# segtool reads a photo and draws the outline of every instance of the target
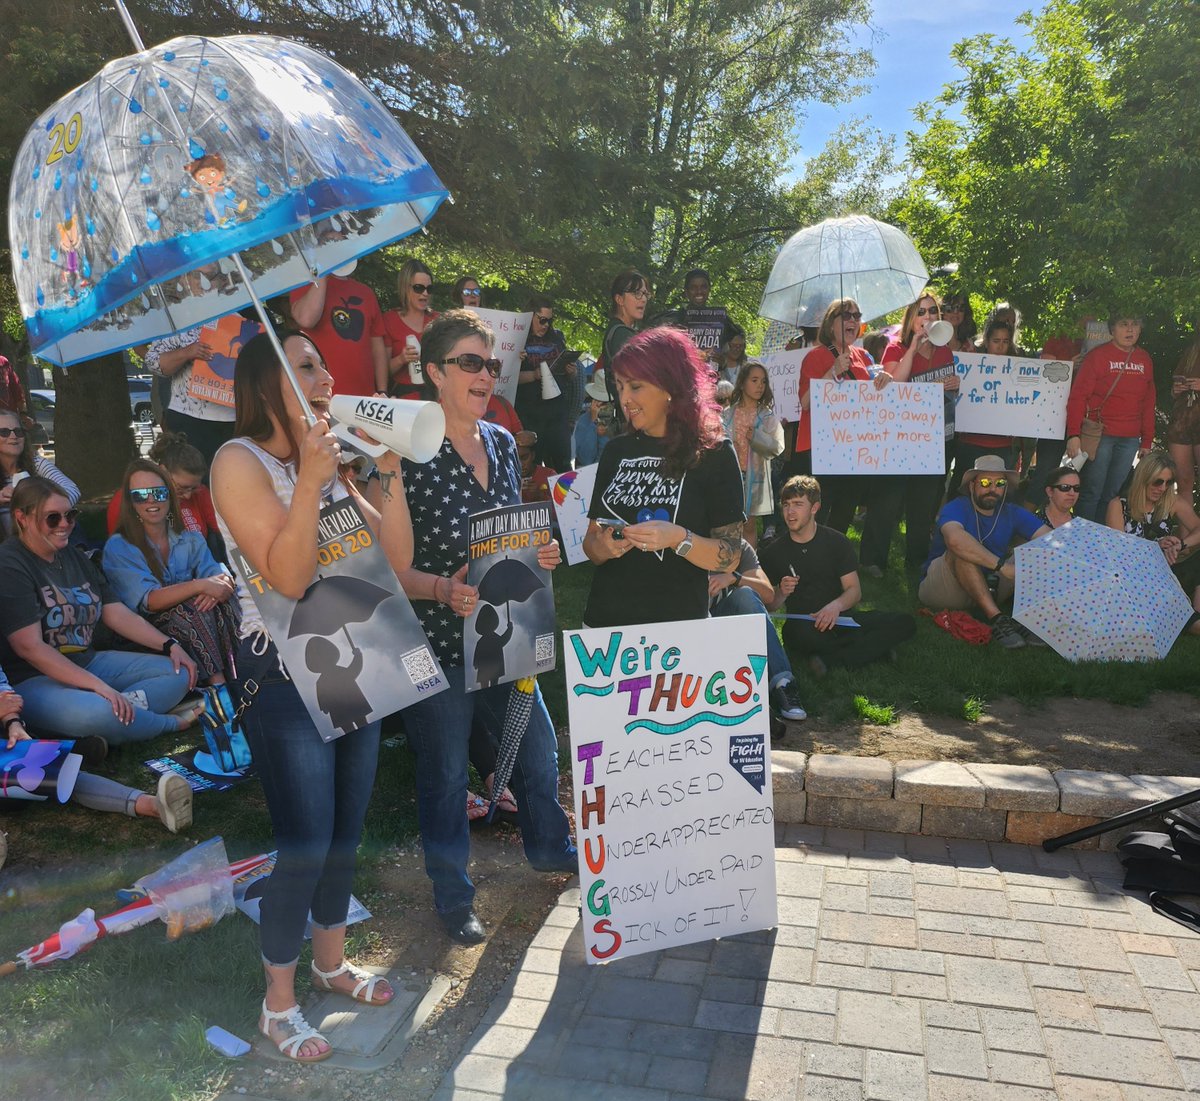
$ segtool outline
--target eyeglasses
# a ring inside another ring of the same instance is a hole
[[[916,312],[916,316],[921,317],[932,315],[938,315],[940,311],[939,307],[935,306],[929,308],[919,307]]]
[[[998,478],[994,479],[986,477],[981,477],[977,479],[977,484],[982,488],[988,488],[994,486],[998,488],[1005,488],[1009,481],[1005,478]]]
[[[965,308],[964,304],[953,302],[946,302],[942,304],[941,311],[942,313],[949,312],[963,312]]]
[[[648,288],[644,288],[623,292],[631,295],[637,299],[642,300],[648,300],[651,296],[651,292]]]
[[[128,490],[131,500],[137,503],[146,503],[150,501],[165,502],[169,500],[169,489],[164,485],[154,487],[133,489]]]
[[[1052,484],[1050,488],[1062,493],[1079,493],[1082,487],[1078,484],[1059,484]]]
[[[43,518],[46,525],[49,529],[56,529],[64,525],[74,525],[79,514],[79,510],[72,508],[65,513],[54,511],[45,514]]]
[[[862,317],[862,313],[858,311],[850,312],[852,311],[844,311],[838,314],[839,317],[856,321],[861,321]]]
[[[455,364],[466,373],[477,374],[485,367],[492,379],[498,379],[501,373],[502,361],[496,358],[486,359],[474,353],[465,353],[456,357],[452,357],[441,361],[442,365]]]
[[[1175,479],[1171,478],[1160,478],[1152,480],[1149,484],[1153,487],[1160,487],[1172,484],[1174,484]]]
[[[481,288],[464,288],[461,292],[462,296],[477,297],[481,296]]]
[[[22,427],[11,428],[9,427],[0,428],[0,438],[6,439],[13,437],[21,439],[26,437],[26,430]]]
[[[538,315],[534,315],[533,320],[540,324],[550,324],[554,321],[554,317],[552,316],[547,317]]]
[[[423,295],[431,293],[432,289],[432,284],[422,284],[412,283],[410,286],[411,292],[418,295]]]

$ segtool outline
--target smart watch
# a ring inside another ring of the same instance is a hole
[[[681,541],[674,549],[674,553],[682,557],[686,557],[690,553],[693,548],[693,543],[691,534],[689,530],[685,528],[685,536]]]
[[[162,646],[160,651],[163,656],[169,656],[170,651],[173,646],[180,645],[176,639],[172,637],[168,637]]]

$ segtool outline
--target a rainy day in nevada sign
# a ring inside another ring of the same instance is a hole
[[[591,963],[775,926],[777,922],[765,632],[770,627],[764,616],[749,616],[568,632],[564,643],[586,959]]]

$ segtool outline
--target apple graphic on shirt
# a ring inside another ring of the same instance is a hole
[[[361,310],[354,308],[362,304],[363,300],[360,296],[350,296],[343,299],[341,304],[334,307],[331,313],[331,324],[335,332],[340,338],[352,342],[356,342],[360,340],[363,334],[365,325],[365,315]]]

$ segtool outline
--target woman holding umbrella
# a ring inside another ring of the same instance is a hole
[[[495,684],[467,694],[462,621],[473,612],[480,593],[465,582],[468,556],[468,519],[472,513],[521,502],[521,469],[513,436],[484,418],[502,364],[492,356],[493,334],[475,313],[461,308],[447,311],[427,328],[420,347],[428,397],[439,400],[446,417],[446,435],[439,454],[425,465],[404,465],[415,546],[413,566],[401,579],[449,683],[448,689],[403,711],[408,742],[415,755],[418,812],[427,873],[432,881],[435,909],[448,937],[461,944],[477,944],[487,936],[473,908],[475,889],[467,873],[469,826],[463,811],[467,795],[469,739],[476,718],[500,737],[516,684]],[[558,802],[557,741],[540,692],[534,689],[529,725],[519,743],[512,780],[525,854],[535,869],[546,871],[576,871],[576,855],[566,816]],[[561,553],[557,542],[538,549],[538,564],[547,569],[557,566]]]
[[[295,973],[310,909],[313,929],[312,981],[318,988],[342,993],[370,1006],[389,1002],[394,994],[387,982],[354,968],[344,960],[345,927],[358,843],[375,776],[380,724],[369,724],[326,743],[321,739],[301,697],[283,669],[260,613],[243,584],[239,584],[241,623],[235,689],[244,710],[242,721],[270,810],[278,861],[262,899],[261,944],[267,986],[259,1028],[287,1058],[306,1063],[328,1058],[333,1049],[305,1020],[296,1002]],[[308,403],[307,411],[285,380],[268,335],[256,336],[240,353],[235,376],[236,436],[219,451],[212,468],[212,487],[222,534],[277,592],[299,600],[317,573],[318,515],[324,504],[353,496],[397,573],[411,563],[412,535],[406,502],[399,486],[399,458],[389,451],[377,460],[383,484],[380,511],[360,498],[352,480],[339,475],[340,447],[327,422],[333,381],[315,344],[294,329],[278,335]],[[306,411],[317,419],[306,428]]]

